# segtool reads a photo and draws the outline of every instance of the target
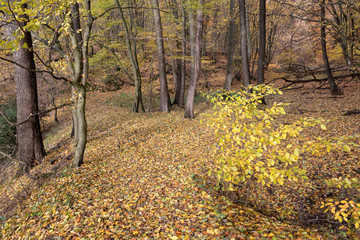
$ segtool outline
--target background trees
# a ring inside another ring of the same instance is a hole
[[[181,108],[186,100],[185,117],[195,117],[193,104],[197,94],[197,85],[203,85],[210,91],[213,84],[208,79],[215,68],[227,69],[227,73],[223,72],[224,80],[220,85],[229,91],[235,77],[246,87],[253,83],[268,83],[274,71],[290,74],[295,72],[292,79],[285,78],[286,84],[301,81],[314,81],[329,80],[332,94],[341,93],[336,82],[340,75],[346,77],[358,77],[359,26],[356,21],[359,17],[359,4],[355,1],[304,1],[296,3],[284,0],[218,1],[199,2],[174,0],[170,1],[130,0],[88,1],[79,2],[54,1],[52,5],[41,2],[29,4],[24,15],[20,7],[9,8],[7,2],[1,2],[1,14],[11,20],[2,21],[2,35],[8,22],[16,23],[21,26],[17,33],[26,37],[16,39],[18,46],[22,45],[31,46],[29,39],[34,38],[36,43],[27,54],[35,53],[36,71],[42,74],[43,78],[70,83],[72,90],[73,112],[76,154],[76,165],[81,165],[86,141],[86,124],[85,113],[86,91],[91,89],[106,90],[101,84],[109,84],[118,89],[124,86],[130,86],[134,91],[132,112],[144,112],[144,102],[150,106],[149,111],[156,109],[168,112],[171,108],[171,100]],[[27,67],[17,64],[15,72],[16,78],[24,77]],[[2,50],[7,54],[13,49],[15,62],[19,53],[2,40]],[[154,55],[158,55],[159,65],[154,64]],[[342,71],[331,77],[335,68]],[[12,60],[1,54],[2,60]],[[27,73],[35,77],[34,70]],[[226,54],[227,60],[225,64],[222,60]],[[41,112],[34,104],[35,112]],[[35,61],[29,68],[34,68]],[[172,80],[174,84],[167,84]]]

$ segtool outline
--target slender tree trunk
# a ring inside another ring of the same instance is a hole
[[[194,49],[194,58],[193,62],[194,64],[193,66],[194,72],[191,78],[186,101],[185,110],[185,118],[193,118],[195,117],[194,112],[194,101],[197,83],[199,78],[200,73],[201,61],[201,52],[202,48],[201,47],[202,41],[203,19],[203,14],[204,0],[199,0],[199,9],[197,10],[196,23],[196,35]]]
[[[183,106],[183,102],[182,83],[183,79],[181,75],[182,73],[182,65],[183,61],[180,57],[180,54],[177,53],[173,65],[174,71],[173,71],[175,90],[175,97],[173,103],[174,104],[176,104],[181,107]],[[179,13],[176,7],[178,3],[174,0],[172,0],[172,1],[173,14],[179,25],[181,20],[179,16]],[[182,48],[182,41],[180,40],[176,40],[176,46],[177,50],[183,49]],[[181,1],[181,8],[183,8],[183,4]],[[182,96],[182,101],[181,99]]]
[[[74,139],[75,145],[74,166],[79,167],[84,163],[84,154],[87,141],[87,124],[85,112],[86,102],[86,85],[88,76],[89,62],[88,64],[89,42],[93,21],[93,18],[91,12],[91,0],[85,0],[85,6],[87,14],[87,21],[83,32],[82,32],[79,15],[80,15],[78,4],[74,4],[72,8],[72,21],[70,33],[71,43],[74,50],[73,57],[74,57],[73,68],[73,78],[72,82],[74,107],[73,114],[74,126],[75,134]]]
[[[266,0],[260,0],[259,3],[259,49],[258,68],[258,84],[263,84],[264,82],[264,65],[265,61],[266,39]]]
[[[152,0],[153,11],[155,27],[156,37],[157,50],[159,66],[160,89],[160,111],[162,111],[169,112],[170,110],[169,105],[170,107],[170,100],[169,96],[166,76],[165,67],[165,59],[164,46],[163,39],[162,26],[159,8],[158,0]]]
[[[247,37],[246,11],[245,0],[239,0],[240,21],[240,27],[241,39],[240,37],[241,45],[241,49],[242,63],[244,82],[244,87],[248,87],[250,84],[250,70],[249,65]]]
[[[18,125],[17,130],[18,154],[18,159],[23,164],[22,169],[23,173],[28,171],[32,167],[40,163],[45,154],[41,132],[39,117],[37,114],[39,112],[38,103],[37,82],[35,70],[36,70],[34,58],[32,37],[30,32],[26,30],[23,31],[23,36],[20,40],[20,49],[14,52],[13,57],[16,63],[22,66],[22,67],[15,65],[15,74],[14,76],[16,84],[17,106],[17,122],[21,123],[28,119],[25,123]],[[21,28],[25,27],[28,23],[24,20],[19,23]],[[26,3],[22,8],[26,9]],[[25,14],[22,18],[27,19]],[[29,116],[34,115],[33,118]]]
[[[179,100],[177,104],[179,107],[183,107],[184,105],[185,86],[186,76],[186,32],[187,34],[186,27],[186,11],[185,11],[183,2],[181,3],[182,19],[182,41],[181,45],[182,49],[181,70],[181,77],[179,95]]]
[[[189,36],[190,50],[191,68],[190,79],[192,79],[194,74],[194,64],[195,46],[195,21],[194,16],[193,9],[190,9],[189,12]]]
[[[234,61],[234,45],[235,29],[234,12],[235,4],[235,0],[230,0],[230,16],[229,33],[228,50],[227,48],[228,59],[227,70],[225,82],[225,87],[224,87],[226,91],[231,91],[231,85],[233,77]]]
[[[127,49],[133,72],[135,84],[135,91],[134,104],[132,110],[134,112],[139,112],[139,111],[143,112],[145,111],[142,99],[141,83],[141,79],[140,70],[137,58],[136,43],[136,42],[135,38],[133,38],[127,22],[124,15],[123,10],[120,4],[119,0],[115,0],[116,7],[118,8],[120,15],[121,20],[122,20],[126,38]]]
[[[320,2],[321,18],[321,40],[322,52],[325,70],[326,72],[330,87],[331,93],[336,95],[341,93],[340,89],[337,86],[333,77],[330,66],[327,53],[326,42],[326,37],[325,18],[325,0],[323,0]]]

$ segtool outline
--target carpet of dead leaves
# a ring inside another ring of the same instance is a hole
[[[115,99],[117,93],[89,93],[87,106],[88,112],[89,139],[85,156],[85,165],[78,169],[63,167],[71,161],[72,146],[69,139],[70,121],[56,127],[56,131],[47,133],[46,148],[51,150],[43,165],[34,169],[31,174],[36,177],[36,181],[24,176],[10,189],[2,185],[0,194],[7,194],[12,201],[17,196],[10,192],[27,185],[32,193],[29,198],[17,206],[13,206],[16,210],[11,217],[0,224],[0,238],[5,239],[327,239],[333,236],[314,227],[278,221],[275,217],[261,214],[251,208],[237,204],[196,180],[206,175],[211,160],[211,153],[214,142],[211,132],[199,121],[205,118],[202,113],[211,112],[211,106],[206,103],[201,103],[196,106],[196,120],[184,120],[182,109],[175,109],[169,113],[152,112],[143,114],[130,113],[128,109],[107,104]],[[325,91],[321,90],[312,93],[311,88],[300,91],[286,91],[284,95],[272,98],[268,101],[283,101],[292,103],[287,107],[289,121],[304,116],[321,116],[333,120],[328,127],[330,135],[343,134],[359,134],[360,124],[359,115],[341,116],[348,110],[359,108],[359,82],[349,87],[344,87],[345,95],[334,98]]]

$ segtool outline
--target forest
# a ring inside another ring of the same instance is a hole
[[[276,239],[360,239],[360,2],[356,0],[61,0],[0,0],[0,239]]]

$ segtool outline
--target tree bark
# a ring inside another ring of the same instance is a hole
[[[248,53],[247,31],[246,16],[246,11],[245,0],[239,0],[239,4],[240,24],[240,28],[241,37],[240,35],[241,47],[241,51],[242,63],[244,82],[244,87],[246,87],[247,88],[250,84],[250,71]]]
[[[22,169],[23,173],[27,171],[32,167],[40,163],[45,154],[42,137],[38,112],[39,112],[38,104],[37,81],[35,70],[36,68],[34,58],[32,37],[30,31],[23,29],[27,24],[27,15],[20,17],[24,20],[18,22],[23,31],[20,31],[23,35],[19,42],[20,48],[14,52],[13,57],[15,62],[21,66],[15,65],[15,72],[14,76],[16,84],[17,108],[17,122],[19,123],[23,122],[27,119],[29,120],[17,126],[18,158],[22,165]],[[28,7],[24,3],[23,8]],[[35,117],[27,118],[32,115]]]
[[[339,88],[338,88],[336,84],[333,76],[331,70],[328,58],[326,44],[326,37],[325,18],[325,0],[320,1],[321,22],[320,20],[321,26],[321,40],[322,52],[324,64],[325,69],[328,80],[330,86],[331,94],[337,95],[342,93],[341,92]]]
[[[227,51],[228,56],[227,60],[228,60],[226,77],[225,80],[225,85],[224,87],[226,91],[231,91],[231,86],[233,77],[234,61],[234,52],[235,54],[234,47],[235,27],[234,15],[235,1],[236,0],[230,0],[230,18],[229,31],[228,52]]]
[[[192,76],[191,77],[185,108],[185,118],[193,118],[195,117],[194,112],[194,101],[197,83],[199,78],[200,73],[201,61],[201,47],[202,41],[203,19],[203,14],[204,0],[199,0],[199,9],[197,10],[196,21],[196,35],[194,49],[194,54],[193,67],[194,71]]]
[[[157,51],[159,66],[160,89],[160,111],[162,111],[169,112],[170,110],[169,105],[170,107],[170,100],[169,96],[166,76],[165,67],[165,56],[163,39],[162,26],[159,8],[158,0],[152,0],[153,11],[155,28],[156,36]]]
[[[258,69],[258,84],[263,84],[264,82],[264,69],[266,44],[266,0],[259,0],[259,48]]]

